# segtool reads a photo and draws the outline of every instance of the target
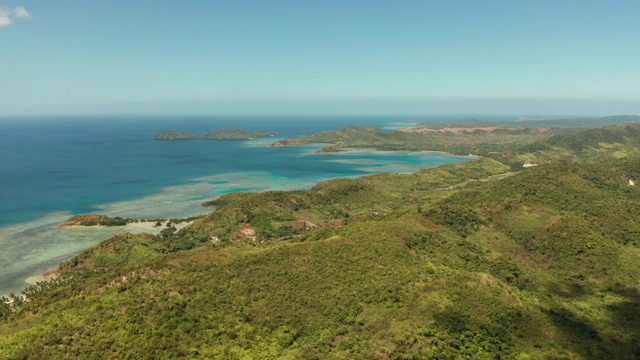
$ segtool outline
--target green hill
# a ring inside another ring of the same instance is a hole
[[[63,264],[59,279],[26,289],[27,302],[16,296],[13,304],[0,308],[0,358],[155,358],[428,359],[632,359],[640,357],[640,246],[640,188],[634,185],[640,177],[640,160],[634,156],[608,162],[587,161],[595,144],[620,141],[633,150],[634,125],[568,137],[549,138],[547,144],[579,153],[582,161],[555,161],[512,174],[509,167],[489,157],[405,175],[391,174],[328,181],[306,191],[228,194],[207,204],[216,210],[178,232],[166,228],[159,236],[122,234],[110,238]]]
[[[589,162],[606,161],[624,158],[640,156],[640,123],[631,123],[624,125],[584,130],[574,134],[560,134],[516,148],[515,153],[510,160],[525,162],[547,163],[560,160],[571,161],[585,161]]]

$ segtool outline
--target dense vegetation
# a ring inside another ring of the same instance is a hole
[[[190,140],[195,139],[218,140],[229,139],[233,140],[248,139],[261,138],[271,136],[279,135],[279,133],[263,130],[252,132],[242,129],[229,129],[225,130],[215,130],[205,134],[199,135],[194,135],[187,132],[174,130],[167,130],[155,135],[153,139],[160,140]]]
[[[640,158],[629,156],[603,162],[588,157],[605,154],[591,149],[604,143],[623,141],[630,156],[640,146],[633,142],[634,125],[547,139],[545,144],[579,155],[509,174],[509,166],[489,157],[405,175],[385,174],[324,182],[307,191],[228,194],[207,204],[216,210],[179,231],[168,228],[157,236],[120,234],[106,240],[61,265],[61,276],[53,282],[40,283],[25,290],[26,301],[18,295],[0,309],[0,357],[5,358],[225,358],[238,358],[486,359],[632,359],[640,357],[640,248],[640,187],[633,185],[640,177]]]
[[[559,161],[572,161],[599,162],[610,161],[623,158],[636,157],[640,156],[640,148],[638,144],[640,140],[640,126],[637,122],[624,125],[584,130],[575,134],[560,134],[524,145],[502,155],[505,160],[520,162],[526,162],[547,163]]]
[[[106,215],[102,214],[78,214],[80,215],[75,215],[69,218],[60,224],[60,226],[93,226],[97,225],[110,226],[121,226],[125,225],[129,223],[136,222],[137,220],[128,218],[116,217],[110,217]]]

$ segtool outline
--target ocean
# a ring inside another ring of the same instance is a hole
[[[318,154],[314,152],[322,146],[275,148],[266,146],[281,137],[250,140],[217,140],[153,141],[154,134],[169,129],[183,130],[198,134],[217,129],[240,128],[252,131],[261,130],[279,131],[284,138],[352,125],[369,125],[388,130],[412,126],[404,120],[450,120],[456,117],[411,118],[407,117],[245,117],[114,116],[35,117],[0,118],[0,261],[0,295],[19,293],[21,289],[42,279],[41,273],[105,238],[119,232],[155,231],[146,227],[134,224],[117,228],[97,227],[62,229],[57,224],[74,214],[97,213],[142,219],[187,217],[210,212],[201,203],[229,192],[306,189],[321,181],[339,177],[352,177],[383,172],[409,173],[442,164],[466,161],[471,158],[430,152],[392,152],[359,149],[333,154]]]

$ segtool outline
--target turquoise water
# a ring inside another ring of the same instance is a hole
[[[446,163],[466,161],[467,157],[425,152],[389,152],[359,149],[333,154],[316,154],[317,146],[286,148],[267,147],[275,138],[240,141],[228,140],[154,141],[153,134],[168,129],[177,129],[200,133],[212,130],[238,127],[253,131],[263,129],[282,132],[284,138],[352,125],[372,125],[391,130],[405,124],[393,118],[196,118],[164,117],[115,118],[105,117],[77,118],[5,118],[0,121],[0,249],[0,294],[19,291],[43,269],[53,266],[105,238],[118,232],[157,231],[153,228],[133,224],[118,228],[85,228],[61,229],[56,225],[73,214],[96,212],[110,215],[143,219],[184,217],[208,213],[201,203],[227,193],[243,191],[306,189],[321,181],[339,177],[351,177],[382,172],[408,173]]]

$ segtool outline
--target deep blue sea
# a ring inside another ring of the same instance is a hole
[[[228,192],[300,189],[309,188],[320,181],[338,177],[349,177],[389,171],[406,173],[442,164],[465,161],[470,158],[427,152],[384,152],[361,149],[330,155],[314,153],[320,146],[276,148],[266,146],[277,138],[247,140],[225,140],[155,141],[152,135],[167,129],[185,130],[194,133],[203,133],[216,129],[241,128],[249,130],[269,130],[281,132],[284,138],[352,125],[370,125],[389,130],[412,125],[403,121],[420,120],[449,120],[456,117],[411,118],[407,117],[208,117],[151,116],[139,117],[75,116],[36,118],[17,117],[0,119],[0,261],[0,294],[15,292],[40,279],[38,273],[67,259],[76,253],[117,232],[150,230],[142,227],[61,229],[56,224],[73,214],[96,212],[139,218],[165,218],[195,215],[208,212],[200,203]]]

